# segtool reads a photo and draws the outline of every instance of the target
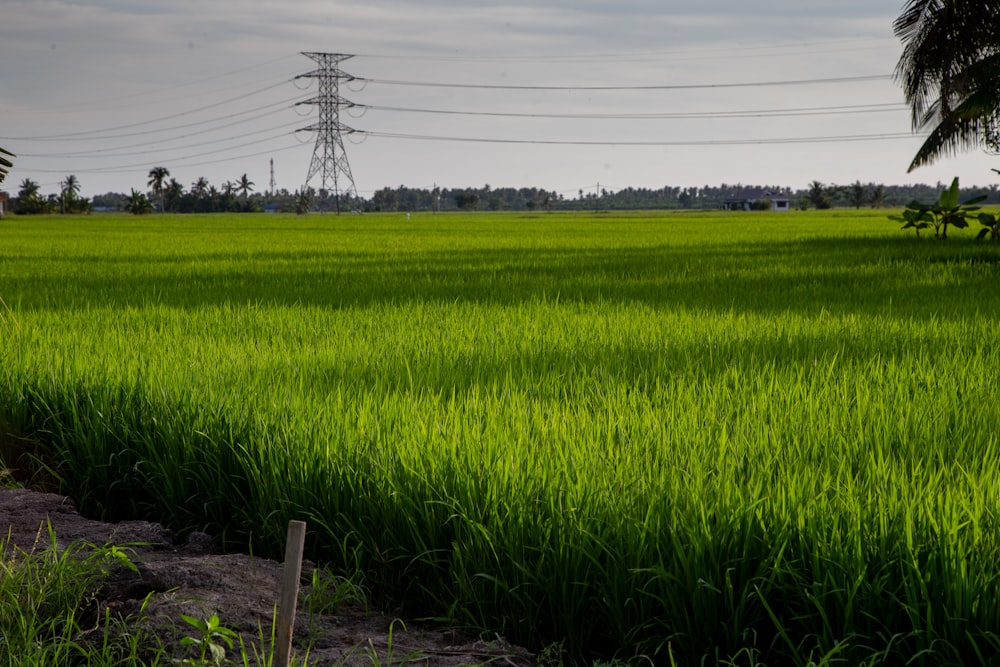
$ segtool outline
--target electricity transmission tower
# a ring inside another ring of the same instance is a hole
[[[356,131],[340,122],[340,109],[354,105],[339,94],[339,85],[342,80],[349,80],[353,78],[340,69],[340,63],[354,56],[345,54],[312,52],[301,53],[318,63],[317,69],[295,78],[313,78],[317,80],[319,88],[317,96],[297,104],[316,104],[320,110],[317,123],[300,130],[318,133],[306,181],[306,186],[316,174],[320,174],[320,190],[332,193],[336,204],[336,212],[340,214],[342,198],[347,203],[358,196],[344,147],[342,136]]]

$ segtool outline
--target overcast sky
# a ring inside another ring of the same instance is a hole
[[[295,130],[316,122],[317,108],[299,103],[318,95],[315,80],[295,77],[315,69],[301,51],[354,54],[341,68],[358,80],[341,82],[340,95],[358,106],[342,111],[341,122],[357,131],[343,139],[357,189],[365,197],[381,187],[539,186],[574,198],[581,189],[746,184],[803,187],[811,182],[937,183],[959,176],[963,185],[996,183],[1000,158],[979,152],[963,154],[907,174],[907,167],[918,146],[900,90],[890,77],[901,49],[890,28],[903,0],[507,0],[170,0],[0,0],[0,145],[19,154],[5,188],[15,191],[25,177],[40,182],[44,193],[55,192],[61,179],[75,173],[85,195],[146,188],[150,168],[163,165],[187,188],[202,175],[218,186],[246,173],[258,191],[268,190],[272,158],[277,187],[295,191],[305,182],[316,135]]]

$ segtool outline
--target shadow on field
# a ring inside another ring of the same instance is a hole
[[[972,299],[992,299],[999,270],[997,249],[962,239],[941,242],[878,238],[814,239],[759,243],[596,247],[581,249],[507,247],[409,251],[403,247],[380,252],[326,253],[310,250],[64,258],[48,259],[45,276],[30,270],[32,258],[8,255],[3,258],[14,277],[4,280],[4,290],[24,310],[159,304],[179,308],[248,303],[344,308],[411,302],[474,302],[508,304],[545,299],[579,302],[641,302],[655,307],[709,310],[876,313],[891,309],[896,316],[936,316]]]

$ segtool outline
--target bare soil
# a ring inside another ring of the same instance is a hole
[[[211,536],[196,532],[180,543],[171,532],[154,523],[136,521],[108,524],[88,519],[78,514],[70,498],[57,494],[21,489],[0,489],[0,527],[8,544],[27,552],[50,548],[47,525],[53,526],[58,549],[77,541],[100,546],[111,544],[126,547],[138,573],[123,567],[114,570],[95,593],[101,616],[107,608],[124,618],[134,618],[147,597],[148,603],[140,621],[170,649],[177,648],[177,657],[186,657],[178,639],[194,633],[181,619],[181,614],[201,618],[218,615],[223,625],[241,634],[247,646],[259,645],[261,632],[268,639],[279,595],[282,564],[248,555],[215,553]],[[520,667],[537,664],[537,659],[528,651],[498,638],[469,637],[455,630],[426,627],[366,609],[360,601],[341,605],[332,613],[310,614],[303,603],[309,593],[314,567],[304,562],[302,581],[294,634],[294,656],[318,665],[376,665],[405,664],[452,666],[490,663]]]

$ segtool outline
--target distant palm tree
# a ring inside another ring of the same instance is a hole
[[[181,197],[183,196],[183,185],[172,177],[163,189],[163,194],[164,210],[168,209],[173,212],[177,211],[180,204]]]
[[[818,209],[829,209],[832,205],[829,188],[819,181],[814,180],[809,185],[806,197],[813,206]]]
[[[73,204],[80,189],[80,185],[76,176],[71,174],[67,176],[65,180],[60,183],[61,190],[60,195],[60,208],[62,214],[73,210]]]
[[[32,198],[38,196],[40,189],[39,183],[27,178],[21,182],[18,197],[21,198]]]
[[[200,212],[206,212],[211,210],[212,202],[212,196],[211,192],[215,189],[211,187],[207,178],[201,176],[192,184],[190,192],[194,199],[194,210]]]
[[[882,184],[878,184],[873,187],[870,194],[869,202],[872,208],[880,208],[886,204],[886,197],[885,186]]]
[[[80,184],[78,178],[74,175],[70,173],[61,183],[62,191],[71,193],[74,195],[78,193],[80,189]]]
[[[961,150],[983,146],[1000,151],[1000,13],[996,3],[979,0],[909,0],[894,24],[895,35],[902,40],[904,48],[893,75],[902,85],[905,97],[911,109],[913,128],[919,130],[930,128],[931,132],[910,164],[910,170]]]
[[[235,185],[236,189],[241,192],[245,203],[247,203],[249,194],[253,189],[254,183],[249,180],[247,175],[245,172]]]
[[[858,209],[867,202],[870,196],[867,187],[858,180],[857,180],[847,188],[848,199],[851,205]]]
[[[295,212],[300,215],[306,214],[309,210],[313,201],[313,194],[311,188],[305,188],[302,190],[295,193]]]
[[[40,187],[38,183],[30,179],[26,178],[20,185],[15,212],[31,214],[35,214],[47,212],[47,203],[44,198],[40,196]]]
[[[155,167],[148,172],[149,180],[147,184],[158,198],[160,202],[160,211],[164,212],[164,195],[167,177],[170,175],[168,169],[164,167]]]
[[[209,181],[204,177],[200,177],[192,184],[191,193],[200,199],[205,197],[208,195],[209,187]]]

